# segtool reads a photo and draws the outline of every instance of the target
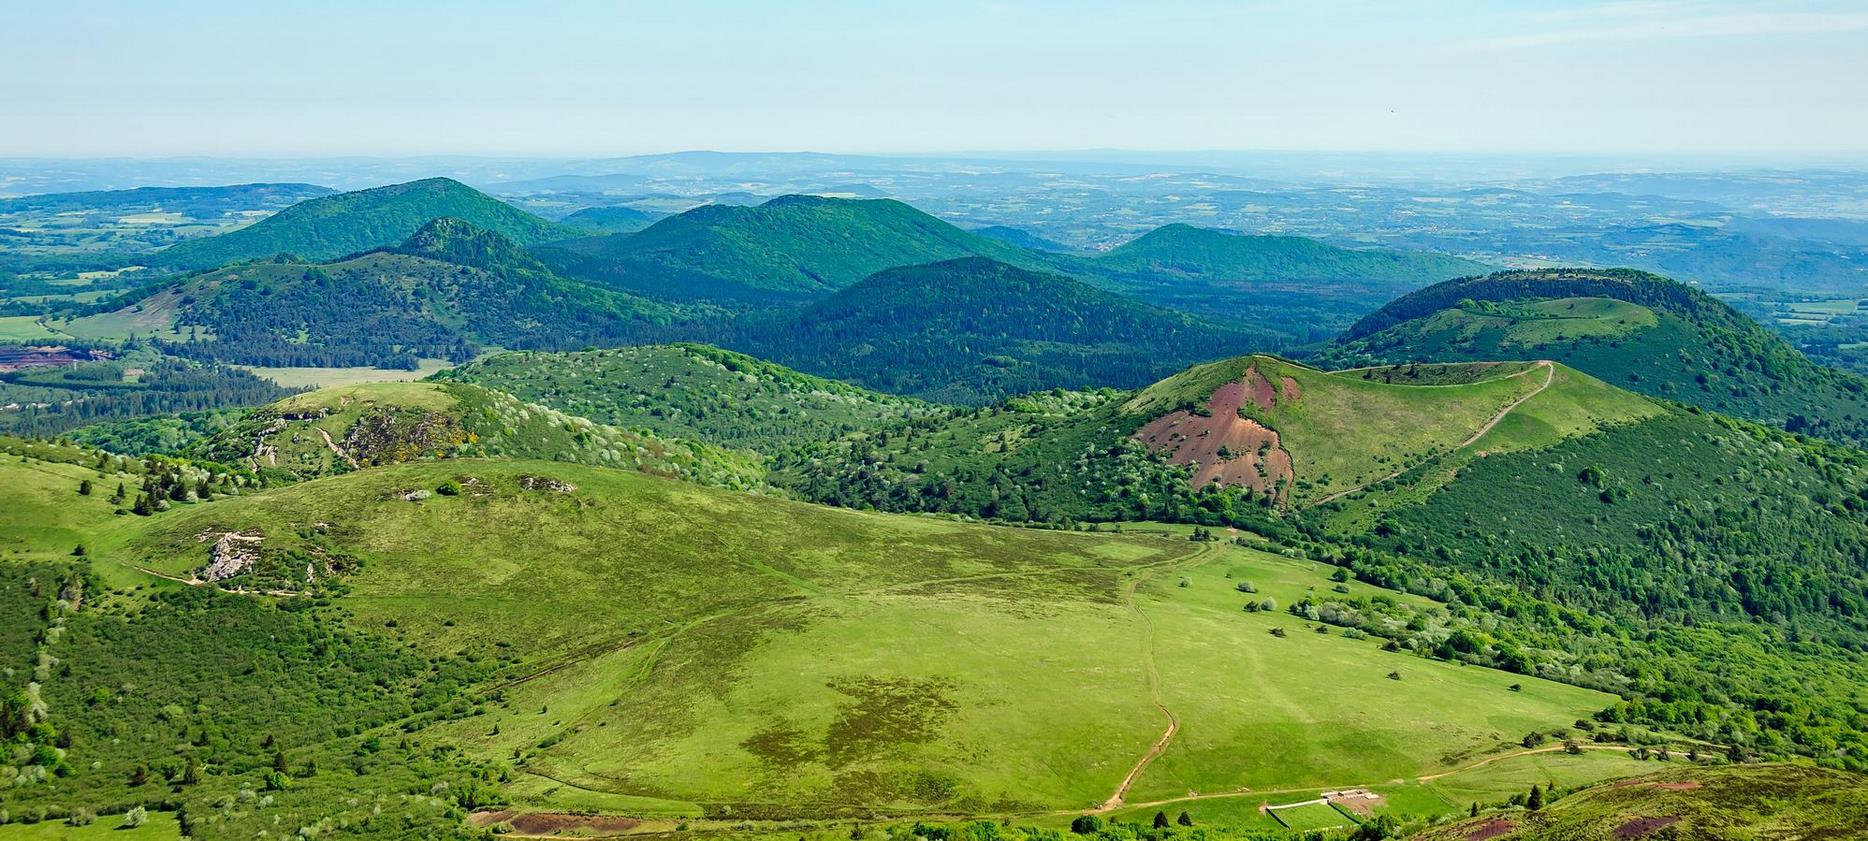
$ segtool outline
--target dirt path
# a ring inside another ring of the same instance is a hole
[[[1251,789],[1240,789],[1233,791],[1197,794],[1127,805],[1131,808],[1146,809],[1193,801],[1293,793],[1310,790],[1344,790],[1358,788],[1370,788],[1382,783],[1365,782],[1353,784],[1256,791]],[[1566,745],[1557,744],[1538,748],[1521,750],[1489,756],[1464,766],[1436,773],[1416,777],[1414,783],[1424,783],[1480,768],[1501,761],[1531,755],[1567,751]],[[1590,751],[1612,751],[1625,752],[1636,746],[1622,744],[1579,744],[1580,749]],[[1669,746],[1670,750],[1684,755],[1688,748]],[[1394,780],[1388,783],[1397,783],[1402,781]]]
[[[1137,592],[1142,584],[1160,572],[1195,565],[1203,560],[1220,544],[1210,543],[1202,546],[1201,550],[1188,558],[1149,568],[1132,579],[1123,591],[1123,603],[1143,623],[1145,669],[1151,701],[1167,720],[1167,726],[1163,733],[1133,765],[1108,799],[1091,812],[1104,813],[1124,806],[1125,799],[1133,784],[1152,762],[1163,753],[1178,733],[1179,723],[1178,717],[1165,703],[1160,692],[1160,679],[1155,657],[1155,629],[1152,622],[1137,602]]]
[[[1476,431],[1449,452],[1455,452],[1471,445],[1487,434],[1508,415],[1525,402],[1546,390],[1554,381],[1554,366],[1550,361],[1540,360],[1533,367],[1508,376],[1514,377],[1523,376],[1540,367],[1547,374],[1544,382],[1506,405]],[[1391,480],[1413,468],[1405,468],[1363,484],[1333,493],[1309,503],[1308,507],[1320,506],[1363,490],[1372,485]]]
[[[359,466],[357,461],[338,446],[327,431],[320,427],[313,426],[329,449],[336,455],[347,463],[350,467],[355,468]]]
[[[196,577],[185,578],[165,573],[149,568],[133,564],[123,563],[122,565],[151,576],[192,586],[208,586],[209,582],[204,581]],[[284,590],[257,590],[241,588],[233,588],[219,587],[221,591],[234,594],[245,595],[262,595],[291,597],[305,595],[303,592]]]

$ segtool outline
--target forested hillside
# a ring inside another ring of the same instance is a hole
[[[536,352],[497,354],[438,374],[437,380],[478,384],[577,416],[625,428],[774,454],[805,443],[828,441],[848,433],[945,409],[803,373],[764,360],[704,345],[653,345],[566,353]]]
[[[243,260],[264,260],[284,253],[309,261],[324,261],[401,243],[431,221],[445,217],[459,219],[477,227],[497,232],[525,245],[574,236],[578,233],[531,215],[449,178],[435,178],[306,200],[241,230],[177,244],[155,256],[156,265],[180,269],[212,268]]]
[[[639,232],[566,244],[574,251],[629,263],[637,263],[685,275],[691,274],[758,289],[791,292],[821,293],[843,288],[884,269],[971,256],[985,256],[1012,262],[1026,261],[1019,248],[967,232],[894,200],[843,200],[791,194],[755,206],[707,205],[660,221]]]
[[[978,403],[1043,389],[1142,385],[1201,358],[1275,346],[1277,338],[1267,332],[1161,309],[1058,275],[1029,271],[983,258],[969,258],[883,271],[798,311],[742,320],[722,343],[802,370],[879,390],[941,402]]]
[[[1635,270],[1541,270],[1508,272],[1440,284],[1406,296],[1363,319],[1316,359],[1319,364],[1344,366],[1382,362],[1544,358],[1560,361],[1630,390],[1687,403],[1790,430],[1857,444],[1868,439],[1868,380],[1816,364],[1779,337],[1723,303],[1684,284]]]
[[[323,264],[283,261],[243,264],[199,275],[166,295],[177,296],[173,321],[190,339],[166,345],[175,353],[197,358],[262,365],[373,366],[415,368],[418,358],[471,359],[487,344],[515,348],[565,348],[626,341],[652,326],[676,318],[674,307],[557,277],[498,232],[479,230],[460,220],[440,219],[427,223],[399,247]]]

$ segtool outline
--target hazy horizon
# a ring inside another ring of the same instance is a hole
[[[884,155],[1122,150],[1129,153],[1240,151],[1377,154],[1850,160],[1868,151],[1868,13],[1860,3],[1832,0],[1759,3],[1695,0],[1494,4],[1449,0],[1407,6],[1350,0],[1321,4],[1193,0],[1147,5],[982,2],[932,8],[911,4],[713,2],[663,6],[574,0],[528,9],[487,2],[374,4],[351,0],[294,8],[205,0],[143,7],[86,0],[18,8],[0,42],[0,157],[371,157],[450,156],[582,159],[705,149],[740,152],[795,150]]]

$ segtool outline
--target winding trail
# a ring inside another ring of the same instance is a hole
[[[1198,794],[1132,804],[1127,804],[1129,808],[1144,809],[1194,801],[1285,794],[1316,790],[1327,791],[1371,787],[1384,784],[1378,781],[1352,784],[1269,790],[1238,789],[1233,791]],[[1424,783],[1483,767],[1501,761],[1531,755],[1566,751],[1566,746],[1557,744],[1543,747],[1491,755],[1464,766],[1414,778],[1415,783]],[[1626,752],[1635,747],[1627,744],[1578,744],[1579,748],[1586,751],[1607,751]],[[1667,749],[1684,754],[1690,748],[1671,746]],[[1404,782],[1403,780],[1390,780],[1388,784]]]
[[[1547,360],[1538,360],[1533,367],[1508,376],[1515,377],[1523,376],[1536,368],[1542,368],[1546,374],[1544,382],[1525,394],[1508,403],[1472,434],[1449,452],[1456,452],[1473,444],[1490,432],[1507,416],[1525,402],[1549,388],[1554,383],[1554,364]],[[1306,507],[1317,507],[1363,490],[1372,485],[1391,480],[1413,468],[1407,467],[1366,483],[1327,495],[1310,503]]]
[[[1147,569],[1133,578],[1123,590],[1124,605],[1141,620],[1144,631],[1143,642],[1146,674],[1151,701],[1167,720],[1167,726],[1163,733],[1133,765],[1108,799],[1091,811],[1095,813],[1104,813],[1123,807],[1127,795],[1134,783],[1152,762],[1164,752],[1177,734],[1180,726],[1177,715],[1165,704],[1160,691],[1160,678],[1155,657],[1156,632],[1152,621],[1137,603],[1137,592],[1140,586],[1159,572],[1193,566],[1205,560],[1219,543],[1209,543],[1187,558]]]

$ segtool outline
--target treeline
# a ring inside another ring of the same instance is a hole
[[[26,371],[0,376],[0,433],[49,437],[96,422],[240,406],[264,405],[294,392],[240,369],[195,364],[179,360],[154,361],[132,382],[123,381],[123,362],[85,363],[53,373]]]

